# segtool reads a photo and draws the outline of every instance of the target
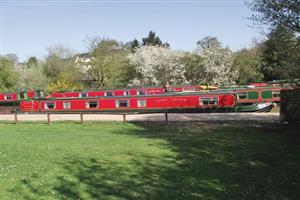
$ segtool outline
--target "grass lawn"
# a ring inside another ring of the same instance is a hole
[[[82,125],[70,122],[65,123],[39,124],[30,123],[6,124],[1,124],[1,184],[0,199],[12,200],[17,199],[141,199],[268,199],[300,199],[300,131],[296,129],[284,129],[274,122],[266,123],[248,122],[244,124],[233,122],[183,122],[171,123],[167,126],[161,123],[147,122],[121,124],[117,122],[89,123]]]

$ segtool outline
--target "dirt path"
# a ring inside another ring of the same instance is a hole
[[[247,121],[279,121],[279,113],[201,113],[199,114],[168,114],[168,120],[171,121],[214,121],[212,120],[219,121],[238,121],[242,120]],[[84,121],[123,121],[123,115],[95,114],[84,114],[83,117]],[[140,114],[138,115],[126,115],[126,121],[165,121],[165,114]],[[19,114],[17,117],[19,121],[47,121],[47,114]],[[80,114],[51,114],[51,121],[80,121]],[[9,114],[7,115],[0,115],[0,121],[15,121],[14,115]]]

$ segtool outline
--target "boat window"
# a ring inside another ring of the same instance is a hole
[[[105,96],[113,96],[113,92],[105,92]]]
[[[38,98],[42,98],[43,96],[43,91],[36,91],[35,93],[35,97]]]
[[[279,98],[280,96],[280,91],[272,91],[272,94],[273,98]]]
[[[219,100],[218,97],[213,97],[215,98],[211,99],[210,104],[217,105],[219,104]]]
[[[138,100],[137,103],[138,107],[146,107],[146,100]]]
[[[262,93],[261,94],[263,99],[269,99],[273,97],[272,95],[272,91],[270,90],[265,90],[267,91],[262,91]]]
[[[70,109],[70,102],[64,102],[63,104],[63,108],[66,109]]]
[[[86,102],[86,108],[97,108],[98,104],[98,102],[96,101],[88,101],[90,102]]]
[[[210,103],[210,98],[201,98],[201,105],[209,105]]]
[[[55,102],[49,102],[45,103],[45,109],[51,110],[49,109],[55,109]]]
[[[11,100],[12,98],[12,96],[10,95],[5,95],[4,98],[6,100]]]
[[[144,90],[138,90],[137,93],[137,95],[146,95],[146,91]]]
[[[129,107],[129,101],[127,100],[116,100],[116,107],[120,108]]]
[[[248,99],[258,99],[258,91],[249,91],[248,94]]]
[[[247,99],[248,97],[248,96],[247,92],[240,92],[242,93],[238,93],[237,96],[238,99]]]
[[[208,97],[200,97],[199,102],[200,100],[200,105],[218,105],[219,103],[219,98],[217,97],[210,97],[212,98]]]
[[[80,92],[79,97],[83,98],[87,97],[87,93],[81,93]]]

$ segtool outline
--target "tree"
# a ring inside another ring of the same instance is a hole
[[[27,62],[26,64],[28,69],[29,68],[30,68],[38,66],[38,61],[36,57],[30,57]]]
[[[250,2],[250,7],[255,13],[252,18],[255,22],[266,25],[271,25],[272,27],[276,27],[280,26],[285,28],[291,31],[294,31],[300,33],[300,0],[254,0],[251,4]]]
[[[203,82],[209,85],[215,85],[234,84],[237,78],[238,74],[237,70],[232,68],[233,62],[233,55],[229,48],[223,48],[221,42],[219,42],[217,38],[208,36],[197,42],[198,45],[200,45],[200,53],[204,68],[203,73],[204,73],[203,78],[204,76]]]
[[[200,54],[196,52],[194,53],[186,53],[184,56],[182,61],[185,67],[185,76],[188,82],[192,84],[198,84],[203,83],[205,73],[204,72],[205,68],[201,54]]]
[[[15,88],[17,81],[17,74],[14,70],[12,61],[6,58],[2,57],[0,57],[0,91],[5,91],[13,89],[18,89],[16,88]]]
[[[5,55],[5,58],[11,61],[12,65],[12,66],[16,66],[18,64],[19,60],[18,56],[15,54],[12,53],[10,54]]]
[[[281,27],[277,27],[268,34],[268,38],[262,45],[262,60],[263,64],[262,67],[262,71],[264,75],[264,79],[269,81],[274,80],[282,79],[299,78],[300,76],[300,72],[299,74],[300,68],[300,51],[299,40],[293,32],[285,28],[280,26]]]
[[[185,68],[182,63],[182,59],[184,55],[183,53],[178,51],[174,51],[169,48],[157,46],[143,46],[138,48],[135,53],[129,55],[128,57],[131,63],[136,66],[138,72],[141,74],[142,82],[147,85],[164,85],[168,82],[171,84],[179,84],[187,82],[184,76]]]
[[[83,87],[82,86],[82,73],[81,69],[76,66],[75,61],[74,52],[70,49],[59,45],[52,47],[48,48],[48,55],[46,58],[44,65],[44,69],[46,76],[50,79],[47,88],[50,92],[52,88],[60,90],[71,90]]]
[[[48,49],[48,55],[45,60],[44,66],[46,75],[50,78],[54,79],[58,77],[60,73],[64,72],[65,71],[71,71],[75,70],[75,66],[74,64],[75,60],[73,56],[74,56],[74,52],[70,49],[67,48],[60,45],[56,45],[58,46],[50,47]]]
[[[54,80],[49,83],[46,88],[47,93],[50,93],[60,91],[66,91],[81,90],[83,89],[83,85],[79,82],[74,81],[74,77],[73,77],[72,73],[66,72],[62,72],[64,73],[59,74],[59,76]]]
[[[198,71],[199,75],[201,74],[202,82],[208,85],[211,84],[215,85],[230,84],[234,83],[233,79],[236,79],[237,71],[232,69],[233,60],[233,56],[231,51],[227,48],[223,48],[221,42],[215,37],[207,36],[197,42],[198,47],[197,49],[200,53],[201,61],[202,59],[201,65],[203,66],[202,73]]]
[[[262,81],[263,77],[263,75],[261,71],[261,57],[260,52],[258,47],[250,49],[243,49],[239,51],[234,54],[233,69],[236,69],[239,73],[237,80],[238,85],[239,84],[245,84],[251,82],[255,82]]]
[[[131,43],[131,51],[134,52],[135,52],[135,51],[140,45],[139,41],[136,39],[134,39]]]
[[[90,42],[90,52],[91,58],[89,63],[90,67],[89,72],[90,76],[94,83],[94,86],[98,88],[99,87],[111,86],[121,84],[120,82],[124,81],[124,79],[128,79],[123,77],[126,75],[128,64],[129,63],[126,57],[128,53],[122,49],[122,45],[115,40],[94,38]]]
[[[18,87],[24,89],[28,90],[29,89],[38,90],[45,89],[47,85],[47,78],[44,72],[44,70],[42,66],[40,65],[32,65],[29,67],[20,69],[19,74]]]
[[[199,52],[200,51],[210,48],[215,48],[220,47],[222,46],[220,41],[215,37],[214,37],[209,36],[205,37],[197,42],[198,48]]]
[[[152,31],[150,31],[147,37],[143,38],[142,41],[142,45],[145,46],[150,46],[148,45],[155,46],[160,46],[167,47],[171,46],[166,42],[164,44],[158,36],[156,36],[156,33]]]

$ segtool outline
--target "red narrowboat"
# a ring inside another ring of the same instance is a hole
[[[18,111],[19,110],[19,106],[20,100],[24,100],[31,99],[35,98],[36,93],[33,91],[31,90],[27,92],[9,93],[0,93],[0,114],[5,114]]]
[[[17,99],[17,93],[0,93],[0,102],[7,102],[16,101]]]
[[[109,113],[118,112],[125,113],[129,112],[142,113],[175,112],[224,112],[228,111],[230,112],[234,111],[234,107],[236,102],[235,94],[231,92],[221,93],[192,93],[172,94],[150,95],[138,96],[140,95],[128,96],[114,96],[116,97],[109,96],[97,97],[75,98],[46,99],[26,101],[21,101],[20,106],[20,110],[23,112],[51,112],[66,113],[73,112],[77,113],[84,112],[90,112]]]
[[[35,98],[36,93],[34,92],[36,91],[30,90],[25,92],[11,93],[0,93],[0,103],[7,102],[13,102],[18,101],[24,99],[31,99]]]
[[[259,103],[274,102],[276,103],[280,102],[280,91],[284,88],[260,87],[258,88],[251,88],[239,89],[235,90],[235,91],[237,95],[237,103],[252,103],[254,102]]]

